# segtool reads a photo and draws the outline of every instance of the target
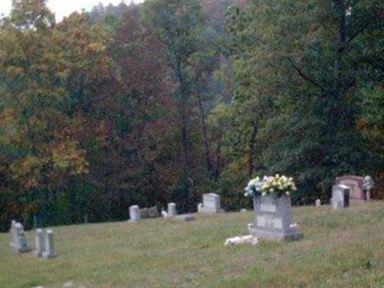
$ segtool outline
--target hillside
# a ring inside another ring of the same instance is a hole
[[[127,222],[59,227],[54,228],[58,258],[51,260],[38,260],[31,254],[16,256],[11,254],[9,246],[9,234],[0,234],[0,287],[62,287],[64,283],[71,282],[77,287],[157,287],[356,287],[384,287],[384,202],[376,202],[364,205],[356,205],[343,211],[333,211],[328,205],[318,209],[311,207],[294,208],[294,219],[300,226],[304,234],[303,240],[296,242],[274,243],[262,243],[258,246],[224,247],[223,242],[228,237],[244,234],[246,225],[254,218],[253,212],[243,213],[230,213],[207,217],[198,216],[195,222],[183,223],[170,221],[165,219],[147,220],[135,225]],[[30,230],[28,237],[32,245],[33,234]]]

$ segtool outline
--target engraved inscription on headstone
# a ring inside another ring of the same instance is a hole
[[[276,206],[271,203],[261,203],[261,210],[265,212],[275,212],[276,210]]]
[[[273,227],[276,229],[283,229],[282,219],[280,218],[274,218],[273,221]]]
[[[257,216],[257,225],[260,226],[265,227],[266,225],[266,220],[265,216]]]

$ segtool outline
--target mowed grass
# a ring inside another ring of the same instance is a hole
[[[313,207],[294,208],[294,221],[299,224],[304,237],[300,242],[263,242],[257,246],[224,247],[225,238],[246,234],[246,225],[254,220],[253,212],[243,213],[229,213],[211,216],[197,216],[194,222],[184,223],[163,219],[145,220],[137,224],[125,222],[61,227],[54,227],[58,257],[51,260],[36,259],[32,254],[12,255],[9,245],[10,234],[0,234],[0,288],[45,286],[43,287],[62,287],[64,283],[71,282],[78,287],[82,285],[89,287],[296,287],[384,287],[384,201],[365,204],[355,204],[350,208],[340,211],[333,211],[330,206],[324,206],[320,209]],[[29,243],[33,245],[33,231],[28,231]]]

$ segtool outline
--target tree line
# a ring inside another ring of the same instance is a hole
[[[115,220],[128,219],[128,206],[135,204],[145,207],[176,202],[180,211],[194,211],[204,192],[220,193],[224,208],[232,210],[251,205],[243,195],[246,182],[251,176],[277,173],[290,175],[296,179],[298,190],[291,198],[296,205],[310,204],[317,198],[328,200],[331,185],[335,177],[344,174],[372,174],[379,184],[383,178],[384,134],[384,2],[377,0],[332,0],[286,1],[148,0],[139,5],[97,6],[91,12],[73,13],[58,23],[44,0],[13,0],[12,12],[0,20],[0,230],[6,231],[12,218],[28,224],[52,225]],[[376,189],[376,196],[381,197],[380,189]]]

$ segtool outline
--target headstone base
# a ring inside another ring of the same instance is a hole
[[[11,242],[10,247],[11,245],[11,250],[15,253],[27,253],[31,251],[32,251],[32,249],[28,247],[19,247],[15,245],[14,246]]]
[[[53,254],[49,254],[45,252],[42,253],[42,258],[45,259],[50,259],[58,257],[57,256],[57,254],[55,254],[51,255]]]
[[[172,217],[172,219],[184,222],[188,222],[193,221],[195,220],[194,216],[190,214],[186,214],[182,215],[179,215]]]
[[[303,234],[299,231],[293,230],[287,232],[279,231],[275,231],[268,229],[264,229],[260,227],[250,227],[249,230],[252,235],[261,238],[261,239],[274,240],[280,241],[285,240],[297,241],[303,238]]]
[[[211,214],[224,213],[225,211],[224,209],[220,209],[218,210],[206,207],[198,207],[198,213],[201,214]]]

